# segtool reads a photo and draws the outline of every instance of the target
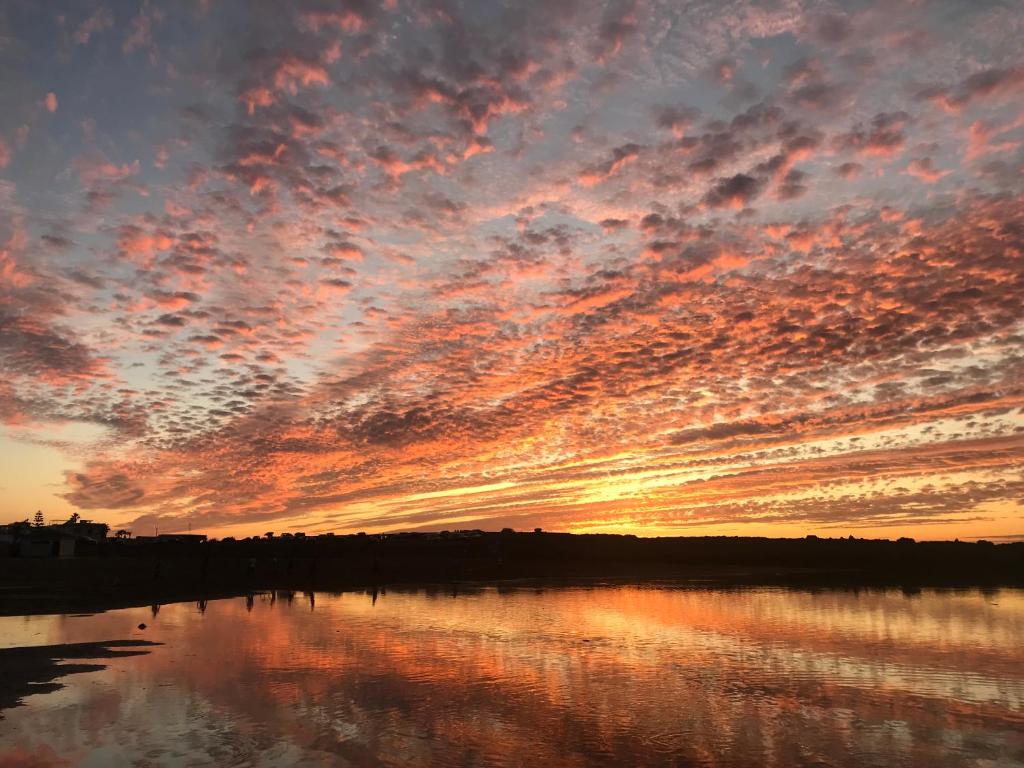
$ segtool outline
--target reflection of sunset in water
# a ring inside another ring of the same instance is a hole
[[[375,602],[367,594],[258,595],[250,612],[244,598],[211,601],[202,613],[194,603],[125,610],[84,617],[0,618],[3,645],[36,645],[140,636],[165,643],[146,656],[112,660],[104,672],[68,676],[64,690],[27,699],[28,706],[8,711],[0,737],[0,766],[53,764],[57,757],[85,765],[125,764],[143,755],[156,764],[528,765],[659,764],[760,765],[1016,764],[1024,760],[1024,670],[1019,662],[1024,638],[1024,592],[1009,590],[994,592],[802,592],[766,589],[734,591],[639,587],[492,589],[468,593],[387,592]]]

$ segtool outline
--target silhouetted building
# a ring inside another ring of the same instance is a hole
[[[153,536],[136,536],[134,541],[140,543],[202,543],[207,541],[207,534],[186,534],[176,533],[174,534],[160,534]]]
[[[50,527],[80,539],[88,540],[94,542],[101,542],[106,538],[110,527],[104,523],[81,519],[75,513],[69,520]]]
[[[104,537],[108,527],[104,524],[98,524],[84,521],[84,527],[74,516],[67,522],[59,525],[41,526],[24,521],[0,526],[0,554],[17,557],[40,558],[67,558],[72,557],[83,548],[95,548]],[[102,536],[94,535],[102,531]]]

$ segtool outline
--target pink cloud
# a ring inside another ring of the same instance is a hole
[[[301,23],[317,34],[325,28],[333,28],[351,34],[363,31],[368,23],[368,16],[360,13],[353,9],[346,9],[341,11],[312,11],[304,12],[300,15]]]
[[[72,36],[72,38],[76,44],[83,45],[88,44],[91,38],[96,34],[112,27],[113,25],[113,17],[109,8],[102,4],[94,10],[92,14],[78,26]]]
[[[951,173],[951,171],[936,168],[933,163],[930,157],[912,159],[906,168],[906,172],[910,175],[928,184],[934,184]]]
[[[607,180],[619,172],[622,168],[636,160],[639,156],[641,148],[635,144],[627,144],[613,149],[611,158],[604,162],[587,168],[580,172],[578,177],[581,184],[585,186],[594,186]]]
[[[977,35],[988,9],[968,9],[955,33],[927,20],[928,4],[901,7],[892,26],[928,29],[928,49],[877,31],[881,8],[838,16],[741,6],[714,23],[689,5],[535,3],[520,7],[411,6],[389,15],[370,3],[266,4],[244,16],[151,0],[119,20],[122,49],[151,55],[130,73],[141,99],[91,119],[45,120],[38,88],[12,111],[22,139],[0,149],[0,354],[7,377],[0,387],[0,414],[38,424],[49,418],[100,425],[106,437],[66,489],[71,503],[176,525],[193,509],[211,527],[297,514],[324,528],[447,525],[446,514],[490,525],[520,512],[573,527],[620,518],[689,526],[678,509],[694,509],[698,519],[771,517],[793,527],[808,519],[869,524],[884,505],[850,489],[875,477],[919,487],[946,482],[927,462],[936,458],[975,476],[947,497],[951,509],[972,511],[975,500],[1020,498],[1014,486],[990,478],[1012,466],[1011,415],[1024,404],[1016,346],[1021,313],[1019,143],[1011,99],[1020,88],[1005,31]],[[113,13],[101,9],[87,19],[69,12],[65,57],[47,52],[47,81],[65,103],[103,68]],[[890,112],[912,80],[968,64],[977,73],[927,96],[974,113],[964,122],[918,103]],[[472,487],[484,478],[508,490],[419,501],[422,492]],[[889,498],[933,511],[946,502],[916,490]],[[35,208],[39,174],[52,177],[52,194]],[[827,505],[815,496],[825,484],[836,494]],[[246,33],[225,44],[225,23]],[[675,102],[685,92],[705,111]]]
[[[281,57],[274,68],[272,74],[272,81],[275,88],[279,91],[285,91],[294,95],[300,87],[307,88],[314,86],[325,87],[331,83],[326,69],[321,65],[290,54]]]

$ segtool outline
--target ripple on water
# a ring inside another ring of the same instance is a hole
[[[149,624],[145,636],[165,643],[146,657],[111,660],[106,670],[68,677],[61,693],[33,697],[29,706],[9,711],[0,738],[0,766],[18,755],[62,755],[106,765],[214,760],[219,764],[558,765],[974,766],[1024,764],[1024,664],[1024,593],[1006,589],[993,607],[990,594],[927,592],[911,597],[898,592],[677,589],[614,585],[589,589],[485,590],[455,597],[389,590],[374,603],[368,594],[316,595],[314,601],[258,596],[249,612],[243,599],[210,601],[202,612],[192,603],[83,616],[0,619],[0,637],[38,646],[128,636],[142,620]]]

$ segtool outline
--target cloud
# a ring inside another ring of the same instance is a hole
[[[605,60],[616,55],[621,51],[623,44],[637,33],[638,29],[635,3],[630,0],[615,0],[607,4],[603,17],[597,30],[597,37],[591,47],[599,60]]]
[[[707,192],[703,200],[705,204],[712,208],[741,208],[746,206],[760,195],[765,185],[764,180],[744,173],[740,173],[730,177],[721,179]]]
[[[0,313],[0,366],[9,373],[32,378],[49,383],[64,383],[82,377],[87,378],[102,373],[102,365],[85,345],[75,340],[68,331],[60,331],[46,326],[27,317]]]
[[[117,522],[180,528],[187,514],[211,530],[299,518],[310,528],[447,527],[470,518],[485,528],[516,517],[569,529],[744,530],[753,525],[876,527],[987,519],[995,527],[1015,502],[1021,392],[1021,127],[1012,102],[1018,83],[1009,26],[991,7],[970,6],[956,26],[936,19],[928,6],[911,4],[885,19],[878,3],[853,12],[730,1],[714,13],[686,4],[530,2],[523,6],[296,2],[210,11],[150,0],[121,17],[108,10],[67,11],[65,54],[31,43],[46,20],[31,8],[10,33],[28,58],[14,64],[17,78],[41,71],[60,101],[61,120],[42,120],[39,88],[16,96],[0,157],[0,415],[34,440],[57,424],[80,422],[102,432],[66,479],[65,499]],[[111,108],[96,115],[68,94],[93,93]]]
[[[636,160],[640,153],[641,147],[633,142],[616,148],[612,151],[611,156],[608,160],[589,167],[580,172],[578,181],[585,186],[593,186],[607,180],[618,172],[626,165]]]
[[[845,179],[854,179],[858,177],[863,170],[863,166],[861,164],[854,162],[844,162],[835,168],[835,173]]]
[[[951,88],[936,86],[921,89],[916,95],[918,99],[935,101],[947,109],[956,112],[983,100],[1004,98],[1014,96],[1024,91],[1024,67],[994,67],[982,70],[967,77]]]
[[[316,10],[300,12],[300,23],[316,33],[329,29],[336,30],[351,34],[363,31],[373,20],[375,10],[373,4],[358,2],[345,3],[343,9],[330,11]]]
[[[686,130],[696,122],[700,115],[700,111],[692,107],[680,105],[658,105],[653,110],[654,120],[657,127],[671,131],[678,138],[682,138]]]
[[[155,6],[150,0],[144,0],[138,14],[133,17],[129,25],[129,30],[122,43],[122,51],[126,54],[142,49],[148,49],[152,47],[152,36],[154,27],[164,19],[164,12],[159,6]]]
[[[811,22],[811,31],[814,37],[821,42],[828,45],[834,45],[844,42],[854,34],[854,26],[849,17],[842,14],[828,13],[816,17]]]
[[[867,125],[859,124],[850,131],[836,136],[833,143],[839,151],[851,151],[858,155],[870,157],[891,157],[901,152],[906,142],[905,129],[910,117],[905,111],[877,113]]]
[[[72,38],[77,45],[84,45],[88,44],[94,35],[107,29],[112,28],[114,23],[113,16],[109,8],[104,5],[99,5],[89,17],[82,21],[73,33]]]
[[[911,160],[907,167],[906,172],[926,183],[931,184],[935,183],[951,173],[951,171],[939,169],[935,167],[930,157],[924,157],[922,158],[915,158]]]

